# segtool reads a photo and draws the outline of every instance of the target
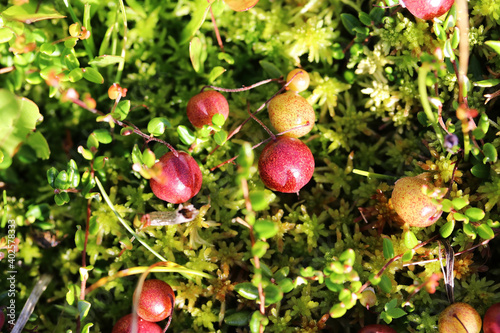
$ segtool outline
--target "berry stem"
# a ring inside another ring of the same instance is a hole
[[[240,92],[250,90],[257,87],[274,81],[278,81],[282,79],[280,78],[275,78],[271,79],[266,79],[246,87],[239,88],[235,88],[229,89],[231,88],[225,88],[209,85],[204,86],[201,90],[201,92],[208,88],[218,91],[227,92]]]
[[[255,116],[250,110],[250,105],[248,101],[247,102],[247,111],[251,118],[252,118],[263,127],[273,140],[276,140],[276,136],[274,134],[262,121],[255,117]]]

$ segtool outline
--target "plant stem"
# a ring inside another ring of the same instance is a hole
[[[393,176],[385,175],[371,172],[357,169],[353,169],[352,172],[352,173],[367,177],[368,178],[386,179],[393,180],[397,179],[397,177]]]
[[[427,91],[426,79],[427,75],[430,70],[430,65],[427,63],[423,63],[421,67],[419,68],[418,73],[418,87],[421,103],[425,113],[428,119],[431,123],[442,148],[444,151],[444,137],[440,127],[439,127],[437,122],[432,111],[428,98]]]
[[[116,210],[114,206],[109,197],[105,191],[101,183],[97,177],[94,177],[95,180],[104,199],[110,208],[116,216],[121,224],[125,227],[126,230],[130,233],[147,249],[160,260],[166,262],[167,260],[153,249],[143,240],[137,235],[131,227],[127,224]]]

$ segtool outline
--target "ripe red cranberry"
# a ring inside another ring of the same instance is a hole
[[[367,325],[357,332],[359,333],[397,333],[397,331],[386,325],[378,324],[373,324],[371,325]]]
[[[194,127],[200,128],[206,125],[212,125],[212,117],[216,114],[220,114],[224,116],[224,119],[227,119],[229,112],[229,107],[226,98],[219,92],[212,90],[206,90],[194,96],[188,101],[187,108],[187,117]]]
[[[441,215],[443,211],[432,200],[429,196],[422,192],[423,186],[434,187],[419,175],[414,177],[405,177],[398,180],[395,185],[393,190],[391,199],[394,209],[404,222],[413,227],[426,227],[434,224]]]
[[[133,314],[128,314],[117,321],[113,328],[112,333],[132,333],[132,324]],[[155,323],[150,322],[142,319],[143,318],[138,317],[137,328],[137,333],[162,333],[163,331],[160,326]]]
[[[268,105],[269,118],[272,125],[278,132],[283,132],[307,123],[309,121],[309,125],[301,127],[286,133],[285,136],[298,138],[310,132],[314,125],[315,119],[315,113],[312,107],[305,98],[292,91],[291,91],[278,95],[271,99]]]
[[[484,333],[500,333],[500,303],[496,303],[491,306],[486,312],[483,321],[483,327]]]
[[[440,313],[438,321],[438,327],[439,333],[479,333],[481,329],[481,318],[477,311],[473,307],[466,303],[457,302],[450,305]]]
[[[281,136],[277,138],[269,143],[262,152],[259,158],[258,167],[260,176],[265,185],[273,190],[286,193],[298,193],[300,189],[308,183],[312,177],[315,165],[314,158],[308,147],[299,139]]]
[[[178,152],[177,158],[172,151],[163,155],[153,168],[159,171],[154,177],[150,179],[150,185],[153,192],[158,198],[174,204],[183,203],[190,199],[198,193],[202,184],[202,174],[200,169],[194,158],[184,152]]]
[[[442,15],[449,11],[453,4],[454,4],[454,0],[400,0],[401,6],[406,8],[416,17],[426,20],[430,20],[434,18]]]
[[[172,312],[175,299],[175,295],[170,285],[163,281],[156,279],[151,279],[144,282],[141,293],[139,297],[139,303],[137,313],[143,319],[152,322],[158,322],[170,316]]]

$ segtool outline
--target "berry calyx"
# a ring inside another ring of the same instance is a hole
[[[309,133],[314,125],[315,119],[315,113],[312,107],[306,99],[292,91],[290,91],[283,94],[277,95],[269,102],[268,107],[269,116],[272,126],[279,132],[284,132],[294,128],[298,128],[284,134],[284,136],[297,138]],[[307,123],[310,123],[306,126],[298,127]]]
[[[415,17],[426,20],[430,20],[434,18],[442,15],[449,11],[453,4],[454,4],[454,0],[400,0],[401,6],[408,9]]]
[[[258,165],[259,173],[262,180],[267,187],[273,190],[285,193],[296,193],[310,181],[314,172],[315,163],[313,155],[307,146],[299,139],[281,136],[266,145],[259,158]]]
[[[489,307],[485,314],[483,321],[483,327],[484,333],[500,333],[500,303],[496,303]]]
[[[132,333],[132,324],[133,316],[132,314],[128,314],[117,321],[112,330],[112,333]],[[144,320],[138,316],[137,325],[137,333],[162,333],[163,331],[160,326],[155,323]]]
[[[195,196],[201,188],[202,182],[202,174],[200,169],[194,158],[184,152],[178,152],[178,157],[172,152],[168,152],[160,158],[160,159],[152,168],[155,172],[154,177],[150,179],[150,186],[153,192],[158,198],[168,202],[176,204],[183,203]]]
[[[432,190],[433,185],[428,182],[421,176],[416,176],[414,177],[405,177],[400,179],[396,182],[393,190],[391,199],[394,209],[401,219],[410,226],[415,227],[426,227],[435,223],[442,214],[442,209],[426,194],[422,192],[425,185]]]
[[[288,82],[290,82],[288,86],[289,91],[300,92],[305,91],[309,86],[310,82],[310,78],[308,73],[304,70],[299,68],[297,68],[288,73],[286,80]]]
[[[212,117],[216,114],[221,114],[226,120],[229,113],[229,106],[225,97],[219,92],[212,90],[206,90],[194,96],[188,101],[187,108],[187,116],[192,125],[198,128],[201,128],[205,125],[212,126]]]
[[[359,333],[397,333],[397,331],[386,325],[378,324],[373,324],[371,325],[367,325],[357,332]]]
[[[481,318],[477,311],[473,307],[466,303],[457,302],[452,304],[442,311],[438,320],[438,327],[439,333],[479,333],[481,329]]]
[[[152,322],[158,322],[170,316],[172,312],[175,299],[175,295],[170,285],[163,281],[156,279],[151,279],[144,282],[139,298],[139,303],[137,313],[143,319]]]

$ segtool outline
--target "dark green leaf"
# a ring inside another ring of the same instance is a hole
[[[364,12],[360,12],[358,15],[359,19],[359,21],[363,24],[367,26],[371,26],[372,24],[372,19],[369,14],[368,14]]]
[[[383,8],[377,7],[373,7],[373,8],[370,12],[370,16],[375,25],[377,25],[382,22],[382,19],[385,15],[385,11]]]
[[[390,317],[395,319],[400,318],[406,315],[406,312],[400,308],[394,308],[386,311],[386,312]]]
[[[358,19],[354,16],[350,14],[344,13],[341,14],[341,19],[344,26],[350,34],[355,35],[355,28],[362,28],[361,24]]]
[[[282,280],[281,279],[278,283],[279,288],[280,287],[283,292],[283,293],[287,293],[293,290],[294,289],[294,285],[292,280],[290,278],[286,278]]]
[[[54,198],[57,205],[60,206],[61,206],[69,202],[69,196],[67,192],[61,192],[56,194],[55,194]]]
[[[277,224],[273,222],[268,220],[259,220],[254,224],[253,228],[256,238],[261,239],[266,239],[271,238],[276,235],[276,234],[278,230]]]
[[[482,164],[476,164],[471,168],[471,172],[474,176],[482,179],[486,179],[489,178],[490,174],[490,168],[488,165]]]
[[[270,284],[264,288],[265,301],[265,305],[267,306],[280,302],[283,297],[283,293],[279,287],[273,284]]]
[[[279,69],[273,64],[269,62],[264,60],[260,60],[259,63],[260,65],[269,76],[272,77],[277,78],[283,75]]]
[[[392,259],[395,255],[393,246],[392,241],[388,238],[383,238],[383,254],[386,259]]]
[[[130,110],[131,104],[130,100],[121,100],[118,104],[114,112],[115,116],[119,120],[123,120],[127,117]]]
[[[56,178],[58,174],[58,172],[56,168],[52,167],[51,168],[47,170],[47,179],[49,184],[52,188],[56,188],[55,183]]]
[[[228,315],[224,317],[224,321],[227,325],[234,326],[239,326],[239,327],[248,325],[251,317],[252,312],[248,311],[239,311],[232,314]]]
[[[243,297],[250,300],[254,300],[258,299],[259,295],[257,286],[249,282],[242,282],[244,283],[240,283],[235,286],[234,290]]]
[[[59,172],[55,180],[54,184],[57,189],[67,190],[70,186],[69,178],[67,173],[64,169],[63,171]]]
[[[87,316],[91,306],[92,305],[88,302],[83,300],[79,300],[78,303],[78,308],[80,315],[81,320],[83,320]]]
[[[383,292],[388,293],[390,293],[392,289],[392,284],[390,279],[386,275],[382,275],[381,278],[379,285],[379,286]]]
[[[488,142],[483,145],[483,152],[485,156],[484,160],[483,158],[483,163],[490,163],[488,162],[494,163],[496,162],[498,157],[498,153],[494,145]]]
[[[83,229],[78,229],[75,234],[75,244],[77,248],[79,251],[83,251],[84,247],[85,239],[85,231],[81,230]]]

